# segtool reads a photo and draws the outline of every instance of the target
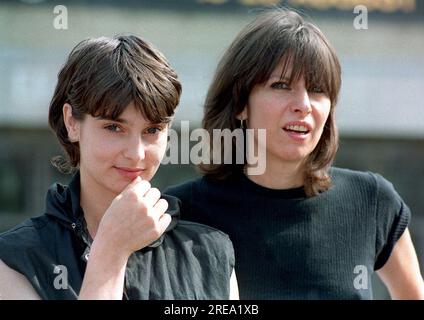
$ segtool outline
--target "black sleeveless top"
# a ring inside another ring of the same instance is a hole
[[[153,243],[131,255],[127,264],[125,275],[124,299],[229,299],[230,278],[234,265],[234,253],[232,244],[227,235],[213,228],[197,223],[179,220],[179,199],[163,194],[169,205],[168,212],[172,218],[172,222],[163,235]],[[38,217],[27,220],[10,230],[0,235],[0,259],[11,268],[24,275],[29,281],[42,299],[77,299],[81,286],[92,240],[87,231],[83,213],[79,203],[80,192],[79,173],[76,173],[68,187],[55,183],[47,192],[45,213]]]

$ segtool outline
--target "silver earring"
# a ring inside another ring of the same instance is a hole
[[[240,128],[243,129],[244,129],[244,119],[241,119],[240,122]]]

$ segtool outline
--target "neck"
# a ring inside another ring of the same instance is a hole
[[[273,165],[268,162],[264,173],[260,175],[247,175],[248,178],[255,183],[270,189],[290,189],[299,187],[303,186],[304,182],[303,173],[303,164],[300,162],[284,162],[283,164],[281,161]]]
[[[87,228],[92,238],[94,239],[98,229],[100,222],[106,211],[109,207],[111,203],[115,196],[112,192],[99,188],[98,184],[94,182],[91,178],[84,174],[84,170],[80,170],[80,183],[81,187],[80,196],[80,205],[83,210],[85,219],[87,224]]]

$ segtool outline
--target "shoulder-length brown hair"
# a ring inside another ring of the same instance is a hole
[[[339,62],[334,50],[320,30],[313,24],[304,20],[298,13],[285,9],[275,9],[264,12],[242,30],[225,53],[219,63],[204,104],[204,116],[202,125],[211,135],[213,129],[226,129],[234,130],[240,126],[236,116],[241,113],[247,104],[250,92],[255,85],[266,82],[279,62],[284,61],[283,76],[289,64],[293,65],[290,77],[290,82],[298,80],[303,75],[306,87],[311,89],[318,86],[331,100],[331,110],[318,145],[306,160],[304,175],[304,187],[308,196],[313,196],[331,187],[331,179],[328,173],[328,169],[333,161],[338,147],[338,134],[335,122],[334,108],[336,104],[341,84],[341,70]],[[198,167],[202,173],[216,179],[224,179],[236,171],[241,171],[244,165],[231,164],[214,164],[201,163]],[[225,152],[222,150],[214,150],[211,144],[212,152]],[[233,146],[233,160],[236,148]]]
[[[49,115],[49,124],[69,157],[69,161],[59,157],[54,158],[52,162],[61,172],[68,172],[78,166],[80,158],[80,151],[78,142],[71,142],[68,138],[68,133],[64,123],[62,110],[65,103],[71,104],[73,117],[79,120],[83,120],[85,115],[113,119],[117,119],[128,105],[133,102],[145,118],[153,123],[166,123],[170,121],[179,102],[181,91],[181,86],[176,74],[162,54],[149,43],[133,35],[110,38],[104,37],[84,40],[75,46],[59,73],[56,88],[50,104]]]

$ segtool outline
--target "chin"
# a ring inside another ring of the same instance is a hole
[[[290,149],[292,150],[287,150],[279,154],[279,159],[281,159],[281,161],[288,162],[300,162],[304,160],[308,157],[310,153],[309,153],[304,150],[294,149]]]
[[[150,172],[143,172],[143,174],[139,176],[144,180],[149,181],[153,178],[154,174],[153,174]]]
[[[112,185],[111,186],[109,190],[116,196],[118,195],[128,186],[129,182],[120,181],[118,182],[117,182]]]

